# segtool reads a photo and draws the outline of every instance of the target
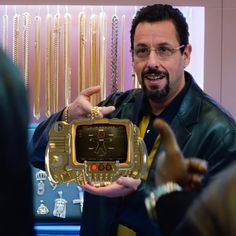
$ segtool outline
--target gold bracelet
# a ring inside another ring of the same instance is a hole
[[[63,113],[64,121],[67,121],[65,122],[69,123],[68,120],[68,116],[69,106],[66,106],[64,109]]]

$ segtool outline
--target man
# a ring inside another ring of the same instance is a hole
[[[185,69],[189,65],[192,48],[188,41],[189,35],[187,23],[182,13],[178,10],[169,5],[157,4],[145,7],[138,11],[131,28],[131,49],[134,69],[137,75],[142,88],[119,93],[112,94],[104,101],[99,104],[100,108],[96,110],[99,117],[129,119],[139,127],[141,135],[145,142],[149,153],[147,174],[142,181],[126,177],[122,177],[107,187],[96,188],[87,184],[83,187],[85,191],[81,231],[81,235],[97,235],[106,236],[119,235],[132,235],[121,231],[123,225],[133,230],[134,235],[155,235],[159,234],[159,227],[149,219],[144,203],[144,199],[148,190],[155,186],[156,163],[158,155],[162,152],[163,148],[160,137],[153,126],[153,120],[158,117],[164,119],[174,131],[176,138],[184,156],[195,156],[208,161],[209,170],[204,178],[203,185],[230,162],[229,154],[236,153],[236,124],[232,117],[218,104],[198,87],[193,78]],[[45,164],[44,159],[45,151],[48,139],[48,133],[54,122],[60,120],[70,121],[87,118],[91,112],[92,106],[89,100],[92,95],[99,92],[100,88],[97,86],[86,89],[67,107],[62,111],[54,114],[48,119],[40,124],[36,130],[31,145],[31,161],[34,166],[43,169]]]
[[[0,174],[1,183],[0,206],[0,211],[2,215],[0,225],[1,235],[6,235],[13,236],[17,235],[22,236],[34,236],[33,222],[32,179],[30,165],[28,161],[27,140],[28,112],[28,104],[26,92],[21,74],[18,69],[6,55],[0,49],[0,105],[1,117],[0,128],[1,132],[0,139],[0,157],[1,161]]]

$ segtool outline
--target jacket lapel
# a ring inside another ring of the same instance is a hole
[[[178,144],[179,145],[181,150],[183,150],[185,146],[185,145],[191,136],[192,135],[191,131],[194,124],[198,123],[200,111],[201,111],[202,97],[203,96],[199,96],[199,92],[202,93],[202,91],[194,81],[192,81],[192,83],[187,93],[180,106],[179,110],[176,115],[173,119],[170,125],[175,134]],[[158,149],[156,153],[156,157],[153,162],[150,169],[148,179],[154,181],[155,172],[157,159],[160,154],[164,149],[162,141],[161,141]]]

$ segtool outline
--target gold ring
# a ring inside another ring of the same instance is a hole
[[[99,118],[99,113],[102,108],[97,106],[95,106],[91,108],[91,119],[95,119]]]

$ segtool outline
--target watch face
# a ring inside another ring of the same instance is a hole
[[[121,163],[126,162],[127,157],[128,145],[128,140],[125,126],[121,125],[96,124],[95,124],[93,125],[81,125],[76,128],[76,136],[75,140],[76,154],[76,158],[79,163],[86,161],[84,160],[91,161],[114,161],[118,160]]]

